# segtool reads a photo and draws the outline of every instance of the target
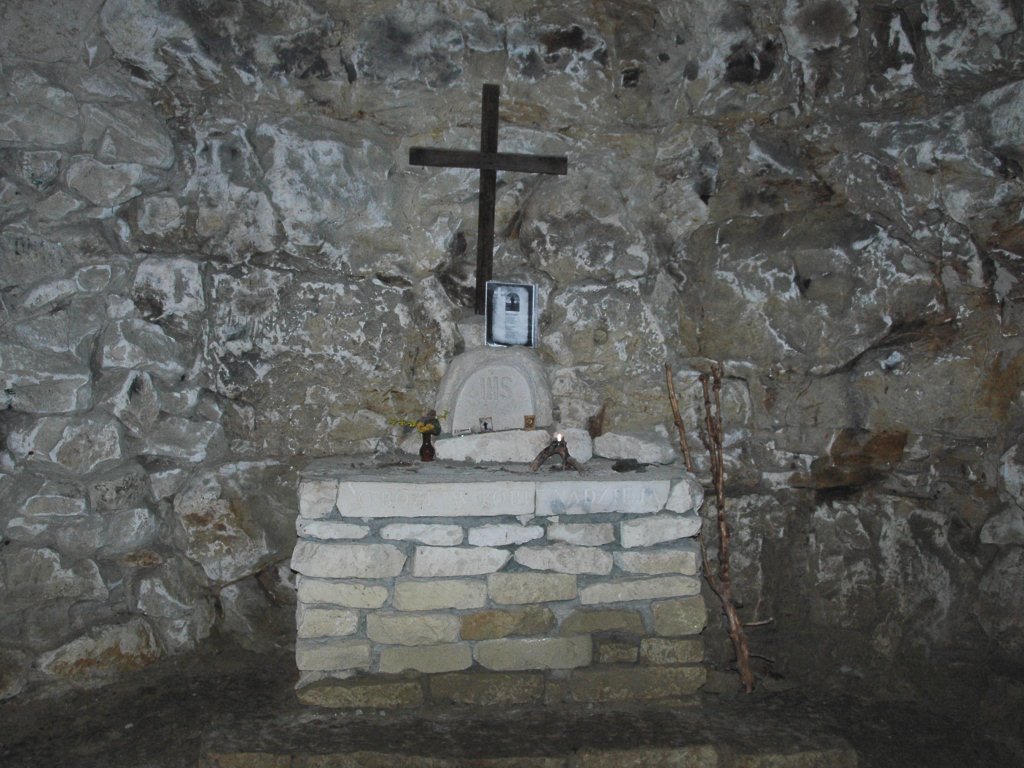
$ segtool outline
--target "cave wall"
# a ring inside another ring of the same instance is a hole
[[[388,419],[415,416],[431,403],[448,360],[463,347],[455,326],[472,300],[477,174],[408,166],[409,146],[476,147],[481,83],[501,83],[501,149],[569,156],[566,178],[508,174],[499,177],[495,275],[539,285],[541,354],[562,425],[648,435],[671,428],[661,366],[673,365],[693,440],[700,411],[696,377],[710,359],[724,360],[729,494],[736,536],[737,587],[747,619],[771,618],[778,670],[863,675],[948,651],[1007,655],[1024,651],[1024,461],[1021,388],[1024,311],[1024,53],[1021,2],[782,0],[742,3],[644,1],[598,2],[251,0],[11,0],[0,9],[0,697],[14,696],[34,681],[102,682],[225,630],[261,648],[287,642],[296,473],[311,456],[389,451],[401,435]]]

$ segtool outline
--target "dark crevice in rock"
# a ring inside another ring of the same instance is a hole
[[[467,238],[464,231],[459,230],[448,245],[447,262],[437,271],[437,276],[449,300],[457,306],[473,306],[475,298],[475,264],[471,262]]]
[[[343,54],[339,54],[339,61],[346,73],[347,79],[350,84],[355,82],[357,79],[357,71],[353,63],[347,58]]]
[[[895,320],[884,335],[848,361],[819,375],[823,377],[852,372],[864,357],[876,351],[926,342],[936,345],[940,348],[947,346],[954,340],[956,329],[952,318],[945,315],[908,320]]]
[[[388,275],[379,272],[375,274],[375,279],[388,286],[407,288],[413,285],[412,281],[405,277],[400,275]]]
[[[725,78],[728,83],[752,84],[765,81],[770,78],[776,67],[781,50],[779,45],[771,40],[765,40],[760,49],[753,49],[746,44],[736,46],[727,59]]]
[[[541,35],[540,41],[545,47],[548,54],[564,49],[580,52],[586,48],[586,37],[583,29],[576,24],[568,28],[553,31]]]

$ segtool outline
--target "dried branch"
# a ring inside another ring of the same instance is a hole
[[[693,472],[693,465],[686,437],[686,431],[685,424],[682,418],[679,405],[674,386],[672,368],[667,362],[665,368],[666,380],[669,400],[673,415],[674,423],[677,429],[679,436],[680,449],[683,456],[685,468],[689,472]]]
[[[703,393],[705,420],[701,438],[709,454],[711,474],[714,486],[719,539],[717,573],[711,569],[703,532],[700,537],[701,556],[705,578],[711,588],[719,598],[728,622],[728,632],[734,648],[741,680],[746,692],[751,693],[754,687],[754,677],[751,669],[749,643],[733,597],[730,567],[730,534],[725,512],[724,467],[724,435],[722,427],[721,386],[723,370],[721,364],[713,363],[709,374],[700,375]]]

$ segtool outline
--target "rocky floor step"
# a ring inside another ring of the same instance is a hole
[[[432,712],[427,715],[398,715],[393,712],[358,713],[318,710],[295,713],[269,721],[261,719],[212,724],[205,736],[199,768],[522,768],[849,768],[858,766],[857,754],[845,740],[818,727],[814,722],[793,722],[791,718],[772,718],[770,708],[758,708],[757,716],[737,718],[699,706],[660,708],[517,710]]]

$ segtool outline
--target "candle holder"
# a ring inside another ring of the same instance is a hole
[[[561,433],[557,433],[550,443],[541,450],[531,464],[530,468],[532,472],[536,472],[544,463],[548,459],[555,455],[561,456],[562,461],[561,470],[571,468],[582,474],[584,470],[581,464],[571,457],[568,450],[566,441]]]

